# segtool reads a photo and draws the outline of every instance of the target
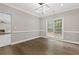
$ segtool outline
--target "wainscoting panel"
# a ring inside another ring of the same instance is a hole
[[[39,30],[36,30],[32,31],[17,31],[13,33],[12,34],[12,38],[11,42],[13,43],[21,41],[26,41],[30,39],[35,38],[40,36],[40,31]]]
[[[70,41],[79,42],[79,32],[76,32],[72,31],[74,32],[69,31],[71,32],[67,31],[69,32],[64,32],[64,40]]]

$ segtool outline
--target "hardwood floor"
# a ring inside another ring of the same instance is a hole
[[[79,45],[77,45],[69,43],[59,41],[52,39],[38,38],[36,39],[25,42],[17,44],[10,46],[1,47],[0,50],[0,54],[3,55],[78,55],[79,53]]]

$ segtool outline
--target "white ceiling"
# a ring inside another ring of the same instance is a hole
[[[42,8],[38,8],[41,6],[37,3],[6,3],[6,5],[10,6],[23,11],[26,12],[30,13],[31,14],[36,16],[41,17],[52,15],[56,13],[58,13],[70,10],[74,9],[79,8],[79,3],[46,3],[46,6],[43,7],[43,12],[44,12],[43,16],[41,10],[42,12]]]

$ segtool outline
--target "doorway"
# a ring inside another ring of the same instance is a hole
[[[51,20],[47,20],[47,36],[51,37],[60,38],[62,39],[63,37],[63,23],[62,18],[57,18],[59,19]]]
[[[11,15],[10,14],[1,12],[0,15],[0,47],[6,46],[11,44]]]

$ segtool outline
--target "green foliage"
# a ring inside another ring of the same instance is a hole
[[[57,19],[54,21],[48,21],[48,25],[46,26],[48,26],[48,30],[53,30],[53,24],[54,26],[55,33],[61,33],[62,31],[62,19]]]
[[[62,20],[61,19],[57,19],[56,21],[55,19],[55,29],[56,33],[61,33],[62,29]]]

